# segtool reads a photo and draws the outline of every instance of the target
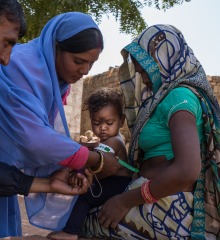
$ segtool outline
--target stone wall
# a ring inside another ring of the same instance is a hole
[[[81,111],[83,102],[90,92],[97,88],[104,87],[120,88],[118,78],[118,74],[119,68],[115,67],[117,68],[112,68],[105,72],[94,76],[84,78],[75,84],[71,86],[70,94],[67,99],[67,106],[65,106],[65,111],[72,139],[78,140],[78,136],[85,133],[87,130],[91,130],[90,119],[87,111]],[[207,76],[213,89],[214,93],[217,98],[220,104],[220,76]],[[129,142],[130,136],[125,123],[125,126],[121,129],[121,133],[125,136],[125,140]]]
[[[214,93],[214,95],[215,95],[217,99],[219,104],[220,104],[220,76],[207,76],[207,78],[209,81],[213,89]]]
[[[67,105],[64,106],[66,117],[69,129],[70,129],[70,134],[72,139],[76,139],[78,137],[80,133],[81,117],[81,111],[82,95],[83,83],[83,79],[72,85],[71,86],[70,93],[68,97],[67,98]]]

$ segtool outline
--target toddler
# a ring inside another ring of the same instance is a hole
[[[131,181],[131,174],[130,170],[135,171],[131,166],[127,164],[127,152],[125,146],[125,144],[119,131],[124,124],[125,116],[123,111],[124,107],[124,100],[123,95],[120,90],[109,88],[101,88],[101,89],[94,91],[86,100],[84,104],[84,109],[89,111],[93,133],[100,139],[100,143],[98,147],[94,149],[105,152],[111,152],[115,154],[122,166],[115,175],[105,178],[99,180],[96,178],[90,190],[86,193],[79,196],[70,216],[63,231],[57,232],[53,232],[48,235],[48,238],[59,240],[77,240],[80,236],[82,226],[89,211],[92,208],[100,206],[106,202],[110,198],[118,194],[122,193]],[[99,179],[99,174],[96,175]]]

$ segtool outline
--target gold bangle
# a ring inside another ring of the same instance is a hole
[[[104,164],[104,156],[102,151],[98,150],[95,151],[100,155],[100,163],[99,167],[95,170],[94,170],[91,168],[90,167],[90,172],[94,174],[95,174],[102,171]]]

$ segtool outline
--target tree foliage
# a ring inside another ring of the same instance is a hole
[[[140,1],[134,0],[19,0],[25,12],[26,17],[28,25],[28,31],[26,37],[24,41],[31,39],[39,35],[41,30],[47,21],[56,15],[65,12],[74,11],[78,11],[90,14],[93,18],[98,24],[100,23],[103,15],[105,14],[107,15],[112,14],[115,18],[120,24],[120,32],[134,35],[142,31],[147,25],[145,21],[141,15],[141,9],[146,6],[150,7],[154,7],[161,10],[165,10],[180,4],[184,2],[188,2],[191,0],[144,0]]]

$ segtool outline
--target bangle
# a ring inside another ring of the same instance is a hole
[[[141,187],[141,194],[146,203],[151,204],[152,204],[158,201],[158,200],[153,197],[150,191],[149,185],[150,187],[151,180],[148,181],[144,182]]]
[[[95,170],[91,168],[90,169],[91,173],[95,174],[102,171],[104,164],[104,159],[103,152],[99,150],[96,150],[96,151],[100,156],[100,163],[99,167]]]

